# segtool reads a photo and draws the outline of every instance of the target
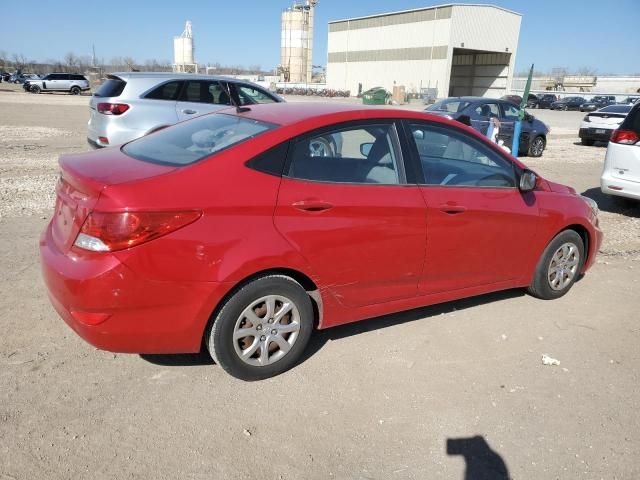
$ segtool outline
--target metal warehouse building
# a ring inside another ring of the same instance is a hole
[[[521,14],[491,5],[469,4],[448,4],[438,6],[329,22],[327,80],[328,88],[351,90],[353,96],[361,88],[365,90],[378,85],[391,91],[394,85],[404,85],[408,92],[419,92],[421,88],[437,88],[437,97],[469,95],[478,95],[497,98],[505,94],[512,80],[521,21]]]

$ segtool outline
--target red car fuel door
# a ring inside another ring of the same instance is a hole
[[[422,172],[421,190],[427,205],[427,249],[424,272],[420,285],[420,292],[425,294],[449,291],[513,280],[525,276],[531,257],[541,253],[528,251],[528,247],[538,231],[539,211],[534,192],[522,194],[517,187],[516,167],[510,160],[467,132],[454,127],[417,122],[409,125],[415,156],[419,159]]]
[[[418,186],[405,185],[403,165],[394,125],[389,121],[377,123],[350,124],[342,129],[311,134],[294,141],[290,149],[287,170],[281,183],[275,215],[275,227],[307,261],[321,283],[320,287],[328,289],[343,305],[356,307],[415,296],[424,261],[426,228],[425,204]]]

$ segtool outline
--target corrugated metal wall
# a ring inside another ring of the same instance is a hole
[[[507,80],[512,74],[521,16],[496,7],[472,5],[451,5],[438,8],[425,9],[333,22],[329,24],[327,82],[330,88],[347,89],[356,92],[360,83],[364,89],[379,85],[391,90],[395,84],[406,86],[409,91],[416,91],[423,87],[437,87],[439,97],[448,96],[450,79],[457,82],[468,72],[459,68],[452,72],[454,47],[487,50],[486,54],[493,55],[505,53],[508,57],[478,57],[474,72],[478,76],[477,87],[489,86],[504,95],[507,84]],[[488,78],[495,74],[495,82]]]

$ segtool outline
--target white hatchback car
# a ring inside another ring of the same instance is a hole
[[[603,193],[631,199],[640,200],[640,103],[636,103],[617,130],[613,130],[607,149],[603,171],[601,178],[601,189]]]

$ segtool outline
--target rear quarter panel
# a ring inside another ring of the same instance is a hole
[[[172,173],[150,180],[110,186],[106,188],[96,209],[117,211],[127,209],[163,211],[178,210],[202,210],[203,216],[191,225],[148,243],[117,253],[118,257],[134,271],[151,279],[157,279],[211,282],[237,282],[259,271],[276,268],[292,268],[314,278],[303,258],[274,229],[273,218],[281,177],[252,170],[243,164],[254,155],[278,143],[271,139],[258,138],[255,142],[245,143],[190,166],[180,168]]]

